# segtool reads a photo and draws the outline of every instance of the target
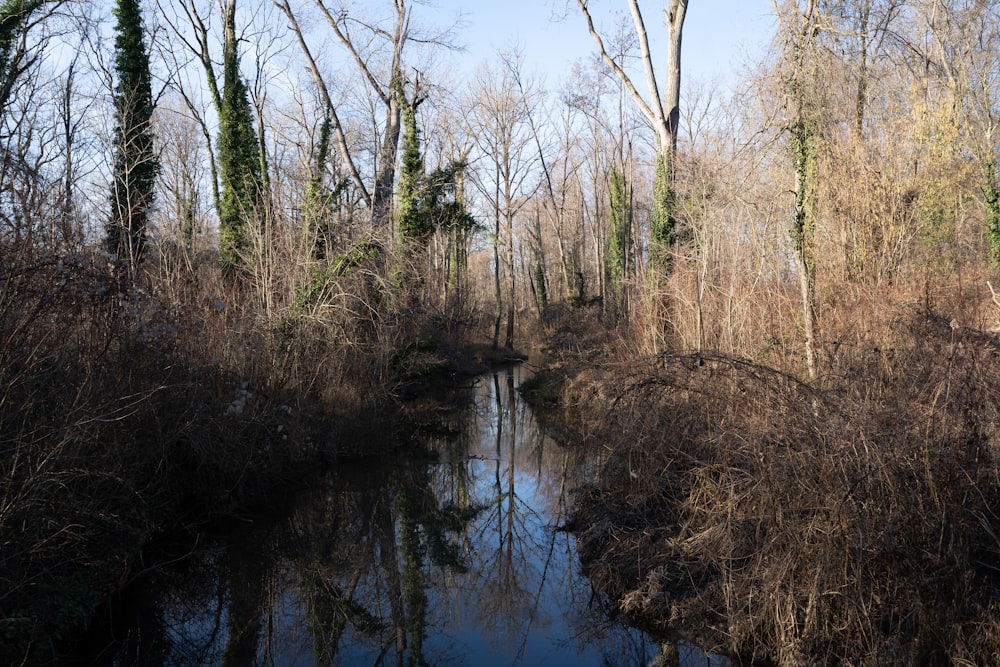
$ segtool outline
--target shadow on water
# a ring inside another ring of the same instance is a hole
[[[173,566],[156,568],[128,588],[109,614],[113,622],[96,634],[99,647],[81,662],[105,665],[596,665],[720,665],[728,663],[686,644],[660,645],[644,634],[609,618],[605,606],[580,573],[572,535],[557,528],[566,518],[569,491],[590,478],[600,461],[580,450],[561,448],[540,433],[530,410],[515,391],[523,369],[514,367],[479,379],[473,403],[451,426],[449,435],[423,438],[424,451],[340,467],[319,487],[292,500],[289,512],[236,527],[222,541],[202,547]]]

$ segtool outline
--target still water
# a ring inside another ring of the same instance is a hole
[[[174,566],[156,568],[128,590],[115,612],[116,624],[98,650],[97,665],[410,665],[639,666],[663,659],[660,645],[642,633],[609,618],[605,604],[581,574],[572,535],[558,528],[566,520],[571,489],[591,478],[601,461],[592,453],[561,447],[540,433],[533,416],[516,391],[523,369],[515,367],[479,378],[471,389],[471,406],[449,416],[434,435],[423,435],[406,453],[361,464],[340,465],[318,488],[293,499],[279,516],[246,522],[220,542],[201,543]],[[679,656],[662,664],[720,665],[724,662],[681,642]]]

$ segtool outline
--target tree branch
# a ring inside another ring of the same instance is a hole
[[[650,107],[636,88],[629,76],[621,67],[608,53],[603,40],[594,27],[594,20],[591,16],[585,0],[576,0],[587,21],[587,28],[601,52],[601,59],[618,77],[646,119],[656,127],[663,119],[662,109],[658,117]]]
[[[639,92],[626,72],[608,53],[602,38],[597,31],[585,0],[576,0],[587,22],[589,32],[599,49],[603,62],[614,72],[642,113],[656,129],[660,144],[664,141],[664,133],[666,129],[666,120],[663,114],[662,106],[659,102],[659,92],[655,89],[651,91],[655,100],[655,109],[648,104]],[[648,58],[648,43],[644,52]],[[630,0],[631,4],[635,0]]]
[[[340,23],[331,13],[322,0],[314,0],[316,5],[323,13],[337,36],[351,54],[362,73],[372,88],[381,99],[384,105],[389,106],[393,92],[390,85],[387,89],[383,89],[356,48],[353,42],[345,32],[341,30]]]
[[[363,181],[352,157],[345,133],[341,124],[326,83],[320,73],[319,68],[314,58],[287,0],[273,0],[274,4],[284,13],[291,23],[291,27],[309,64],[309,70],[313,77],[322,97],[330,118],[332,127],[336,135],[338,149],[348,169],[353,183],[361,194],[366,206],[370,208],[372,204],[372,198]]]
[[[655,115],[655,121],[663,123],[665,116],[658,85],[656,80],[649,48],[647,33],[637,0],[629,0],[628,3],[635,27],[639,43],[642,61],[647,81],[647,85],[652,99],[651,107]]]

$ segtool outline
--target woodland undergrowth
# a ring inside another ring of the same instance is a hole
[[[748,358],[714,352],[668,353],[627,358],[569,353],[556,342],[550,354],[555,361],[527,389],[554,408],[548,419],[564,441],[590,441],[609,452],[598,482],[578,494],[570,528],[578,533],[581,557],[589,576],[627,618],[666,635],[680,635],[753,664],[994,664],[1000,657],[1000,513],[1000,341],[994,334],[962,324],[941,305],[917,299],[888,308],[857,302],[856,312],[881,313],[862,328],[843,302],[839,318],[828,320],[826,374],[809,384],[798,375]],[[571,326],[549,332],[558,339],[574,339]]]
[[[228,517],[246,514],[273,501],[276,491],[301,482],[328,464],[400,444],[392,427],[399,394],[426,375],[451,371],[453,366],[430,333],[448,330],[444,312],[409,312],[407,296],[375,265],[362,265],[320,283],[322,308],[295,304],[291,286],[288,299],[265,310],[248,289],[221,278],[214,260],[178,270],[183,261],[164,253],[129,281],[100,254],[54,254],[6,245],[0,251],[0,663],[52,661],[84,626],[97,605],[146,565],[138,561],[143,547],[165,532],[196,529]],[[449,315],[456,321],[475,314],[455,309]]]

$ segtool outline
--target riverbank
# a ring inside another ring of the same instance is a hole
[[[1000,560],[998,399],[1000,395],[999,345],[995,337],[924,310],[901,310],[877,340],[841,357],[837,373],[814,386],[764,364],[721,354],[669,354],[626,360],[568,357],[542,372],[527,393],[550,404],[549,419],[563,441],[597,441],[611,452],[597,482],[578,494],[569,528],[577,533],[581,560],[589,577],[632,622],[667,635],[679,633],[704,647],[754,662],[800,664],[982,664],[995,660],[1000,650],[1000,584],[994,564]]]
[[[410,445],[396,424],[418,415],[420,408],[401,401],[434,385],[457,383],[490,363],[489,352],[463,345],[463,330],[456,327],[447,336],[427,317],[405,315],[390,295],[360,276],[341,277],[338,308],[319,313],[289,308],[272,314],[252,305],[248,296],[229,290],[212,269],[143,282],[121,282],[106,266],[85,255],[60,256],[25,251],[5,253],[0,280],[0,505],[0,663],[15,664],[54,661],[85,625],[99,604],[150,562],[143,562],[143,548],[161,535],[255,513],[336,463]],[[382,311],[356,307],[378,302]]]

